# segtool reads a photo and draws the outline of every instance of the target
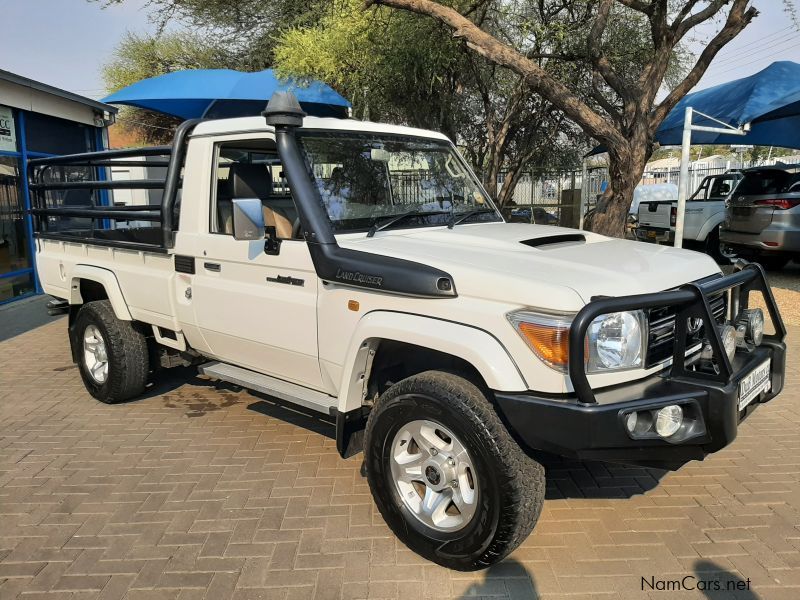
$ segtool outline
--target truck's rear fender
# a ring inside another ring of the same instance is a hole
[[[97,300],[96,286],[87,286],[82,282],[93,282],[101,286],[114,311],[116,317],[121,320],[128,321],[133,320],[118,281],[114,273],[107,269],[89,265],[78,264],[72,270],[70,277],[70,294],[69,303],[74,306],[78,306],[90,301]],[[90,297],[84,298],[87,294],[87,290],[91,290]]]

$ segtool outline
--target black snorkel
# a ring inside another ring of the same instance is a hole
[[[292,92],[275,92],[262,114],[267,124],[275,128],[277,150],[298,211],[303,237],[307,243],[317,275],[325,282],[411,296],[435,298],[451,298],[457,295],[452,277],[448,273],[427,265],[377,254],[342,248],[337,243],[332,226],[297,139],[297,130],[301,128],[306,115]]]

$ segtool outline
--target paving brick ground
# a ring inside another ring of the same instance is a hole
[[[89,398],[69,357],[62,320],[0,343],[0,599],[204,599],[497,598],[729,598],[798,599],[800,595],[800,382],[797,366],[800,329],[792,328],[789,381],[782,396],[755,412],[743,425],[735,444],[702,463],[693,463],[674,473],[547,459],[548,499],[537,529],[511,558],[486,573],[468,574],[449,572],[418,558],[393,538],[373,505],[357,459],[341,460],[336,453],[331,427],[272,404],[269,399],[194,377],[189,370],[173,372],[144,398],[119,406],[105,406]],[[663,581],[691,577],[722,583],[751,580],[750,591],[674,593],[642,590],[642,576]]]

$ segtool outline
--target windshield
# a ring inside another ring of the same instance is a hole
[[[468,217],[470,222],[501,221],[492,203],[467,169],[451,144],[440,140],[347,132],[334,134],[308,133],[300,136],[300,142],[322,200],[335,231],[362,230],[398,215],[412,213],[391,226],[400,227],[447,224],[453,213],[457,216],[473,211],[478,211]]]

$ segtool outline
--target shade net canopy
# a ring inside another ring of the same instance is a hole
[[[750,131],[745,136],[697,131],[693,131],[691,141],[693,145],[738,145],[771,146],[800,149],[800,64],[789,61],[777,61],[758,73],[689,94],[682,99],[668,115],[656,133],[654,140],[662,146],[681,146],[686,106],[736,128],[750,124]],[[721,127],[720,123],[696,113],[692,121],[694,125]],[[587,155],[593,155],[607,151],[604,146],[598,146]]]
[[[245,72],[223,69],[211,70],[190,70],[178,71],[139,81],[112,94],[103,99],[105,103],[131,106],[150,110],[184,119],[197,118],[223,118],[258,115],[263,111],[268,101],[276,91],[292,91],[307,114],[323,117],[346,117],[351,103],[327,85],[318,81],[280,80],[271,69],[258,72]]]
[[[692,131],[692,144],[720,144],[774,146],[800,149],[800,64],[788,60],[773,63],[758,73],[692,93],[684,97],[668,115],[657,132],[655,139],[662,145],[681,145],[685,111],[689,107],[735,127],[740,127],[750,123],[751,131],[744,136]],[[718,127],[718,123],[696,114],[693,124]]]

